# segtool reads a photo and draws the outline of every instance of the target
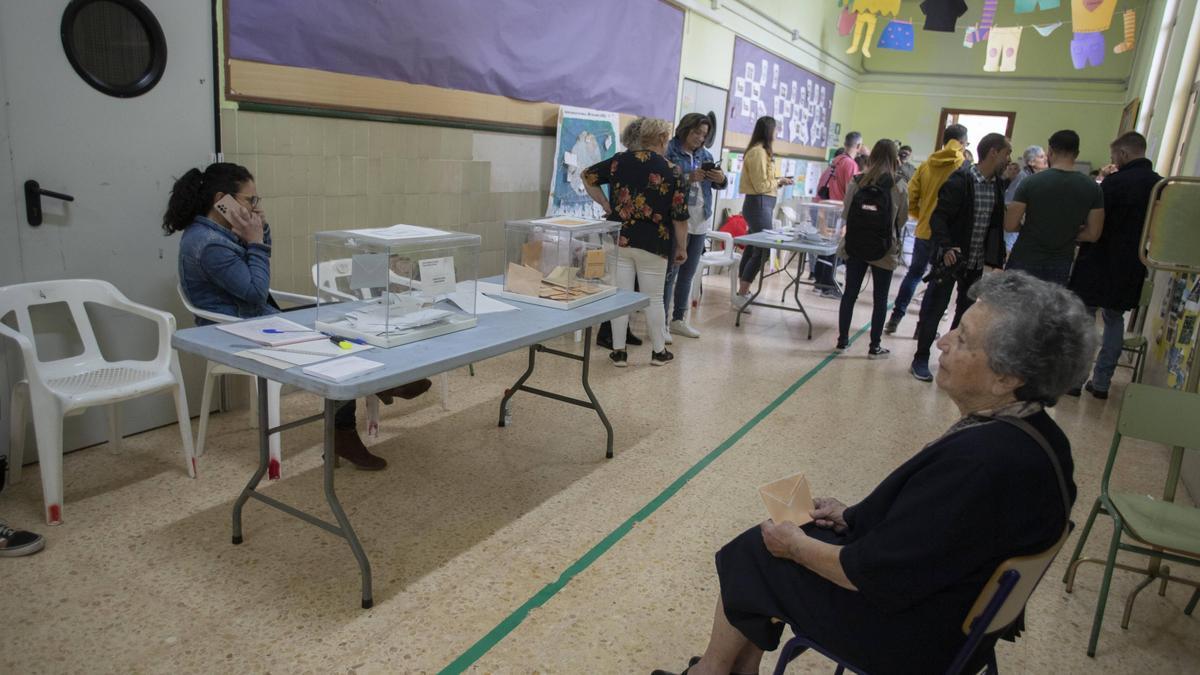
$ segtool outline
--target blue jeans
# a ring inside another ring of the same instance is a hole
[[[1006,269],[1023,271],[1039,279],[1049,282],[1058,284],[1065,287],[1068,283],[1073,263],[1071,259],[1046,263],[1025,264],[1018,261],[1011,261]]]
[[[672,265],[668,270],[664,287],[664,306],[671,320],[683,320],[690,303],[690,296],[692,281],[699,265],[700,259],[703,254],[706,236],[702,234],[689,234],[687,240],[687,260],[680,266]],[[672,313],[672,297],[674,302],[674,309]]]
[[[1098,308],[1102,312],[1103,332],[1100,349],[1096,359],[1092,377],[1093,388],[1099,391],[1106,391],[1110,388],[1111,380],[1117,366],[1124,341],[1124,312],[1119,310],[1104,308],[1088,307],[1089,311],[1094,315]]]
[[[911,261],[906,274],[902,280],[894,304],[892,318],[897,321],[905,314],[920,281],[925,274],[931,254],[932,246],[928,239],[914,238]]]

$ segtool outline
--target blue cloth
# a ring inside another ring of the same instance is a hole
[[[690,155],[684,150],[681,142],[673,138],[668,143],[666,154],[667,160],[681,168],[686,180],[693,170],[700,168],[705,162],[715,162],[711,153],[702,146]],[[704,206],[703,216],[707,219],[711,218],[713,213],[713,192],[714,186],[712,181],[704,180],[702,184],[702,191]]]
[[[203,216],[198,216],[184,231],[179,245],[178,274],[181,286],[190,303],[200,309],[245,318],[261,316],[279,312],[271,305],[269,292],[271,243],[269,227],[264,226],[264,243],[245,244],[228,229]],[[197,324],[209,323],[197,318]]]
[[[771,228],[776,201],[776,196],[746,194],[743,203],[742,214],[747,222],[749,235]],[[749,283],[757,277],[763,264],[767,249],[756,246],[748,246],[744,252],[739,267],[739,280]]]
[[[897,320],[904,316],[918,286],[928,267],[932,247],[928,239],[914,238],[913,250],[908,270],[900,285],[893,307],[893,318]]]
[[[704,251],[706,235],[689,234],[687,241],[687,260],[680,266],[672,264],[667,273],[664,288],[664,307],[669,313],[668,320],[683,320],[690,303],[690,297],[692,281]],[[673,290],[674,308],[672,312],[672,294]]]
[[[907,21],[892,20],[884,29],[877,44],[878,48],[912,52],[914,48],[915,33],[912,23]]]
[[[1103,335],[1100,349],[1095,362],[1092,378],[1093,388],[1098,391],[1109,391],[1112,377],[1118,364],[1124,342],[1124,311],[1115,309],[1101,308],[1103,324]],[[1092,307],[1088,309],[1094,314],[1097,308]]]

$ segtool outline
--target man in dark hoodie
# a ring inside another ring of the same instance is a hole
[[[1153,187],[1163,178],[1153,170],[1152,162],[1145,157],[1147,145],[1145,137],[1136,132],[1127,132],[1110,144],[1111,163],[1118,168],[1101,183],[1104,207],[1104,227],[1097,242],[1080,244],[1069,286],[1093,312],[1098,309],[1102,312],[1104,326],[1101,346],[1087,390],[1097,398],[1107,398],[1109,387],[1124,341],[1124,312],[1138,307],[1147,271],[1139,258],[1138,247]],[[1068,392],[1079,396],[1079,388]]]

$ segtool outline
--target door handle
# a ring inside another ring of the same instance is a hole
[[[24,190],[28,225],[35,227],[41,225],[43,221],[41,202],[42,195],[68,202],[74,202],[74,197],[67,194],[42,189],[37,181],[31,179],[24,182]]]

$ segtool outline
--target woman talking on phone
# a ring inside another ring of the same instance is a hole
[[[174,183],[162,225],[165,235],[181,232],[178,269],[181,288],[191,304],[201,309],[244,319],[277,313],[281,311],[270,295],[271,235],[252,175],[245,167],[231,163],[213,163],[203,171],[192,168]],[[380,470],[386,466],[386,460],[370,453],[359,438],[356,427],[355,401],[351,401],[339,409],[335,421],[335,453],[361,469]],[[431,382],[426,379],[379,393],[386,403],[393,396],[415,398],[429,389]],[[210,323],[197,317],[197,325]]]

